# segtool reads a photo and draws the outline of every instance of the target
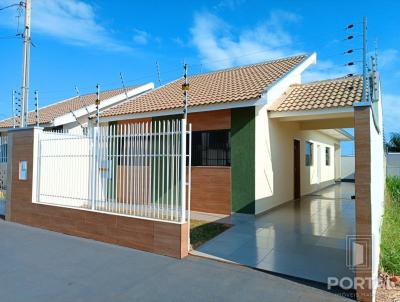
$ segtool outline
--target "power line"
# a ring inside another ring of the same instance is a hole
[[[0,11],[10,8],[16,6],[21,6],[22,4],[22,2],[13,4],[0,8]]]

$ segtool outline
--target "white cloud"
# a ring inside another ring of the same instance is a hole
[[[400,59],[399,52],[397,49],[388,48],[390,49],[386,49],[379,53],[378,54],[378,64],[381,68],[385,68],[389,69],[393,68],[396,63],[398,63],[399,57]]]
[[[295,22],[299,20],[299,16],[285,11],[274,11],[270,15],[268,20],[262,24],[236,33],[233,28],[227,23],[215,15],[208,12],[195,14],[193,27],[191,28],[192,42],[198,50],[203,65],[207,68],[211,69],[231,67],[235,65],[246,64],[282,57],[298,52],[293,48],[293,38],[283,27],[283,23],[291,22]]]
[[[140,44],[143,45],[147,44],[150,38],[150,35],[145,31],[140,30],[136,29],[134,29],[134,34],[133,39],[136,44]]]
[[[116,51],[126,51],[130,48],[113,38],[109,30],[100,24],[93,7],[89,4],[79,0],[32,0],[32,21],[31,28],[33,40],[36,33],[40,33],[46,35],[59,39],[66,43],[82,46],[101,46],[101,49],[106,49]],[[13,28],[15,24],[13,13],[16,11],[10,10],[8,18],[3,18],[3,24]],[[4,0],[0,0],[0,5],[7,2]]]
[[[331,61],[327,60],[318,61],[316,65],[311,66],[307,69],[306,69],[302,75],[302,81],[306,83],[307,82],[317,81],[336,78],[345,76],[351,73],[356,74],[356,67],[346,67],[336,64]]]

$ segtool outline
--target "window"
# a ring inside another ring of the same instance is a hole
[[[313,143],[309,142],[306,142],[305,149],[305,162],[306,166],[312,166],[313,164]]]
[[[218,130],[214,131],[196,131],[192,133],[192,166],[230,166],[231,163],[230,158],[230,130]]]
[[[325,149],[325,156],[326,162],[326,166],[330,166],[331,162],[330,149],[331,148],[327,147]]]
[[[6,163],[7,161],[7,145],[6,143],[4,144],[0,144],[0,163]]]

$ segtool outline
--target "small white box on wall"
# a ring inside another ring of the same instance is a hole
[[[19,163],[19,180],[27,180],[28,178],[28,170],[27,161],[25,160],[20,160]]]

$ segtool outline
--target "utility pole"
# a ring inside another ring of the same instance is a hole
[[[21,128],[26,127],[27,122],[28,108],[28,103],[29,81],[29,75],[30,53],[30,45],[31,41],[30,34],[31,12],[31,0],[26,0],[22,3],[25,7],[25,25],[23,35],[23,58],[22,75],[21,108],[21,117],[20,126]]]
[[[368,102],[367,97],[367,79],[368,75],[367,62],[367,20],[365,15],[363,18],[363,63],[362,61],[363,67],[363,82],[362,101],[364,102]]]

